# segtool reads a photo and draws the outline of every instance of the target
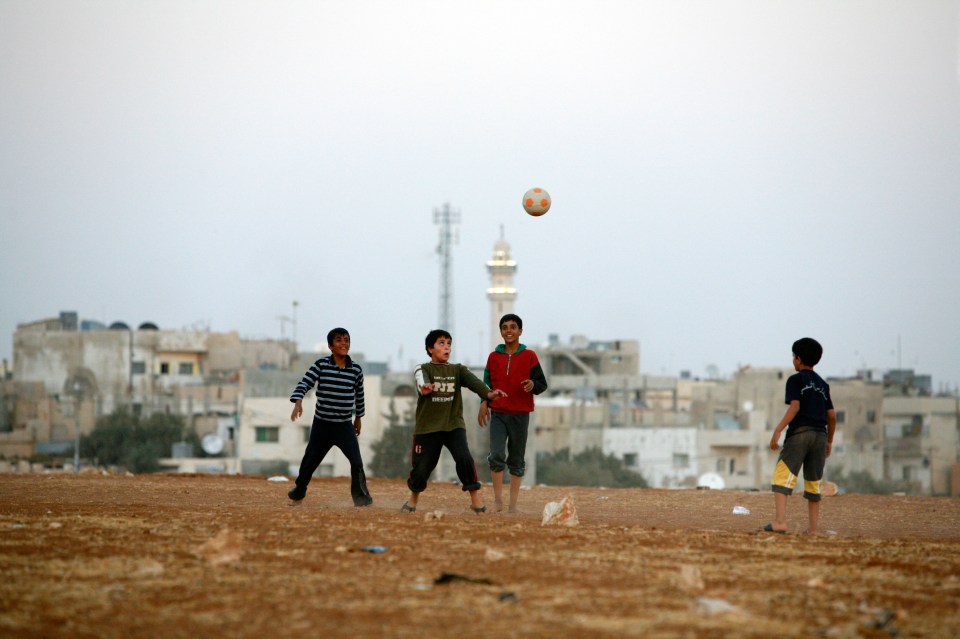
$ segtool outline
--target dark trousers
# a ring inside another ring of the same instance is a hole
[[[528,437],[529,413],[519,414],[508,414],[491,411],[491,416],[489,428],[490,436],[490,452],[487,459],[491,472],[503,472],[506,467],[510,474],[519,477],[523,477],[525,473],[525,453]]]
[[[426,488],[429,477],[437,465],[444,445],[449,450],[455,462],[456,473],[464,491],[479,490],[481,485],[477,478],[475,463],[469,449],[465,429],[459,428],[450,431],[442,431],[418,435],[414,435],[412,455],[412,467],[407,483],[411,491],[415,493],[423,492]]]
[[[316,470],[331,447],[335,446],[340,449],[349,461],[351,466],[351,494],[355,502],[369,497],[357,435],[352,422],[334,422],[321,420],[314,416],[309,439],[300,467],[300,471],[295,483],[298,487],[306,488]]]

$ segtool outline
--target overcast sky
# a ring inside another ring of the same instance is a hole
[[[341,325],[351,330],[354,350],[402,369],[425,358],[423,336],[438,323],[440,269],[433,212],[448,203],[463,216],[453,254],[454,360],[479,364],[489,348],[486,263],[503,226],[518,266],[516,311],[525,319],[524,342],[535,347],[552,335],[640,341],[642,374],[728,375],[742,365],[789,367],[792,340],[813,335],[826,347],[821,373],[852,376],[859,368],[909,367],[934,376],[934,388],[960,384],[960,1],[629,2],[283,2],[0,0],[0,357],[11,359],[15,325],[75,310],[82,318],[239,332],[247,337],[291,337],[291,327],[277,318],[298,310],[297,340],[305,349],[324,342],[327,329]],[[521,209],[522,194],[533,185],[548,189],[554,206],[544,218],[530,218]]]

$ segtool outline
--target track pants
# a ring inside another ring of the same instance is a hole
[[[314,416],[309,439],[300,467],[299,474],[295,482],[297,486],[306,488],[316,470],[333,445],[340,449],[350,462],[351,470],[351,494],[355,503],[369,498],[358,440],[352,422],[336,422],[321,420]]]
[[[415,493],[423,492],[426,488],[429,477],[437,465],[444,445],[449,450],[455,462],[456,473],[464,491],[479,490],[481,485],[477,478],[475,462],[469,450],[465,428],[457,428],[451,431],[441,431],[413,436],[412,467],[407,483],[411,491]]]

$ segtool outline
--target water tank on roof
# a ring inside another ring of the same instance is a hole
[[[127,324],[121,321],[115,321],[109,325],[109,330],[128,330],[131,328]]]
[[[138,328],[138,330],[159,330],[158,326],[151,322],[142,322]]]
[[[78,328],[78,316],[77,312],[71,311],[64,311],[60,313],[60,318],[61,329],[67,331],[76,331]]]

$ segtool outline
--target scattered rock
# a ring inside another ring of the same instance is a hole
[[[682,565],[680,569],[679,584],[681,588],[690,591],[702,591],[705,587],[705,585],[700,568],[692,565]]]
[[[485,555],[485,560],[489,562],[500,561],[506,557],[505,553],[498,550],[491,548],[487,548]]]
[[[204,558],[213,566],[220,566],[237,562],[243,554],[243,534],[224,528],[215,536],[197,547],[194,552],[198,556]]]

